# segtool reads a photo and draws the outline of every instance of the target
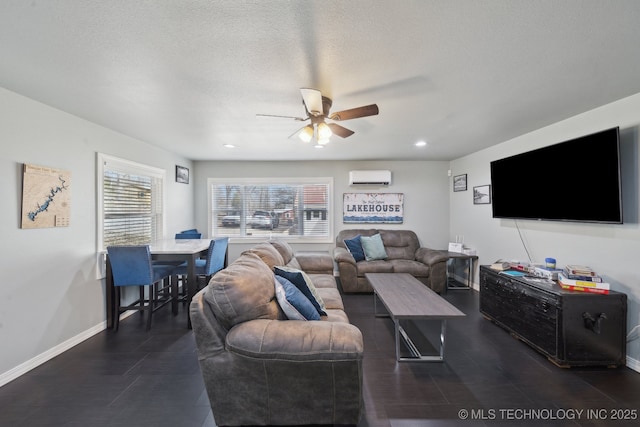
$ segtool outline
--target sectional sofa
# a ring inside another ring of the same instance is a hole
[[[285,241],[262,242],[245,252],[229,266],[214,275],[207,286],[193,297],[190,312],[202,374],[216,423],[221,426],[266,425],[357,424],[362,413],[362,371],[363,341],[361,331],[349,322],[333,273],[332,255],[296,255]],[[312,282],[322,305],[320,320],[287,320],[291,313],[285,313],[286,301],[280,304],[276,292],[278,279],[273,271],[307,275]]]

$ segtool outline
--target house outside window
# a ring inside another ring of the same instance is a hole
[[[327,242],[331,240],[332,232],[332,190],[333,182],[332,178],[278,178],[277,180],[265,178],[243,179],[211,179],[209,180],[210,210],[210,233],[215,236],[227,236],[235,238],[248,239],[280,238],[299,241]]]

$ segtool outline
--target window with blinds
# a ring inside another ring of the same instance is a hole
[[[100,229],[100,250],[105,250],[107,246],[116,245],[133,245],[148,244],[154,240],[163,238],[163,189],[164,171],[144,165],[102,155],[98,157],[100,167],[99,176],[99,203],[100,209],[99,216],[101,220]]]
[[[269,179],[235,180],[209,179],[211,207],[210,222],[213,235],[246,238],[259,237],[257,238],[272,237],[305,240],[331,240],[332,220],[331,204],[332,178],[299,179],[279,179],[276,183]]]

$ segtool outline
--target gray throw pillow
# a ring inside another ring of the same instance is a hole
[[[382,260],[388,257],[380,234],[379,233],[372,236],[361,236],[360,240],[367,261],[378,260]]]

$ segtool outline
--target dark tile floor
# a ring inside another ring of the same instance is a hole
[[[559,369],[534,351],[482,317],[478,311],[478,297],[476,291],[450,291],[445,297],[465,313],[468,317],[448,321],[446,361],[442,363],[396,363],[392,322],[387,319],[373,317],[372,295],[345,295],[344,302],[351,321],[362,330],[365,342],[364,375],[365,413],[358,427],[483,426],[625,426],[638,425],[638,421],[618,421],[614,417],[638,418],[640,409],[640,374],[627,368]],[[142,319],[136,314],[124,320],[118,333],[104,331],[8,384],[0,388],[0,426],[134,426],[209,427],[215,425],[199,370],[192,331],[187,330],[184,310],[175,318],[167,308],[156,313],[151,332],[145,332]],[[427,335],[435,331],[428,327],[424,329]]]

